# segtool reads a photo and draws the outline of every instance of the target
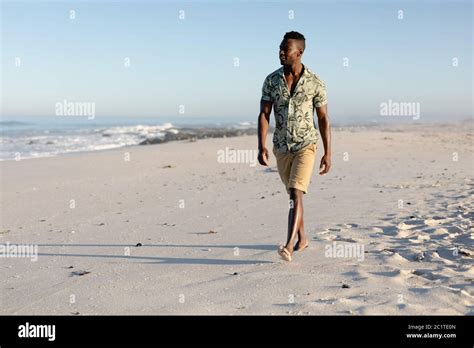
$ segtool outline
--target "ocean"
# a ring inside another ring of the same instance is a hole
[[[96,151],[137,145],[159,143],[155,139],[173,140],[178,139],[185,134],[189,134],[189,129],[196,129],[201,136],[208,134],[212,136],[219,134],[225,136],[227,130],[242,130],[257,129],[257,116],[252,118],[204,117],[111,117],[91,118],[74,116],[28,117],[4,117],[0,117],[0,161],[48,157],[71,153]],[[416,121],[411,118],[389,117],[355,117],[331,120],[331,126],[335,129],[339,127],[373,127],[385,125],[389,127],[401,124],[418,124],[436,122],[438,120],[426,118]],[[459,122],[472,123],[472,118],[469,118]],[[274,123],[272,115],[270,128]],[[317,121],[315,116],[315,126]]]
[[[140,118],[126,117],[106,117],[90,119],[86,117],[61,116],[45,117],[36,116],[34,117],[1,117],[0,122],[0,160],[9,160],[56,156],[61,154],[96,151],[137,145],[146,140],[164,137],[167,132],[179,133],[181,128],[257,128],[256,121],[229,120],[228,118],[165,117],[144,117]]]

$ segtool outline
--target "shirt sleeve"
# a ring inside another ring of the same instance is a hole
[[[316,91],[315,95],[313,99],[313,104],[315,108],[323,106],[327,104],[327,99],[326,86],[324,82],[325,81],[319,81],[321,82],[317,84]]]
[[[261,99],[265,101],[273,101],[273,99],[271,93],[272,90],[271,85],[270,79],[267,77],[264,82],[262,88],[262,97]]]

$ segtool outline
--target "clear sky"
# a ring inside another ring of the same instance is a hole
[[[96,116],[174,116],[179,117],[179,105],[184,105],[184,116],[201,117],[257,118],[263,80],[270,73],[279,68],[278,47],[285,31],[297,30],[306,36],[306,50],[301,61],[327,83],[330,117],[340,119],[378,115],[381,103],[389,100],[420,103],[422,118],[443,119],[467,118],[472,116],[472,1],[195,1],[143,1],[2,1],[1,55],[2,83],[2,116],[7,117],[43,115],[54,115],[56,103],[64,100],[96,103]],[[130,57],[130,67],[123,66],[125,57]],[[185,19],[179,19],[180,10],[184,10]],[[75,10],[75,19],[70,18],[70,10]],[[342,66],[346,56],[350,66]],[[234,66],[234,58],[239,59],[239,67]],[[453,58],[458,59],[458,66],[453,66]],[[403,19],[399,19],[399,10],[403,10]],[[16,67],[17,56],[22,63]]]

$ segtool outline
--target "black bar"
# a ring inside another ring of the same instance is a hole
[[[19,346],[53,346],[69,344],[84,345],[123,344],[133,346],[146,343],[157,343],[170,345],[189,344],[195,347],[198,344],[216,344],[220,345],[237,344],[277,345],[285,344],[289,347],[319,344],[370,345],[412,344],[428,346],[443,345],[473,347],[473,316],[290,316],[111,316],[0,316],[0,348]],[[20,328],[25,332],[36,334],[31,329],[31,325],[55,325],[55,341],[49,341],[47,337],[19,337]],[[409,338],[406,334],[419,334],[426,337]],[[454,333],[455,337],[434,337],[433,334],[450,335]]]

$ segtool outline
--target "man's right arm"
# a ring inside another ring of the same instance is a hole
[[[269,164],[268,160],[269,156],[268,151],[266,147],[266,140],[267,132],[269,127],[271,110],[272,110],[273,102],[262,99],[260,103],[260,112],[258,120],[258,149],[259,151],[258,156],[258,160],[261,165],[268,166]]]

